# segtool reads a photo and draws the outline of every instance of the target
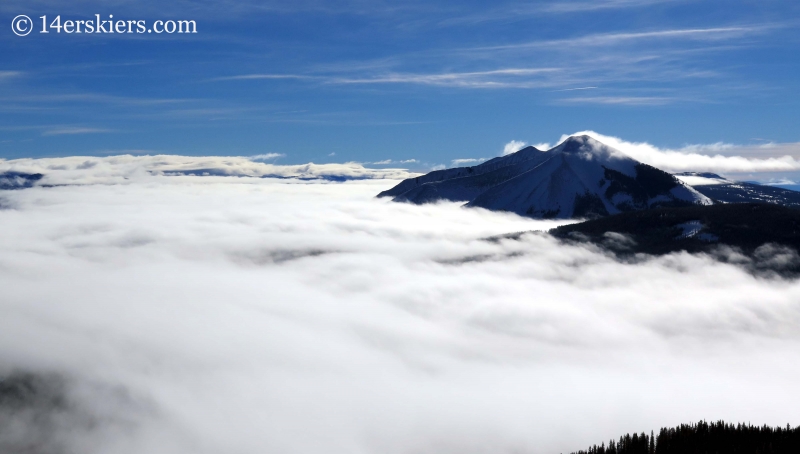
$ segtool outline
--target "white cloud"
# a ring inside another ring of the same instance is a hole
[[[643,97],[621,96],[601,96],[599,97],[582,97],[562,98],[557,101],[561,103],[582,104],[595,104],[618,105],[631,105],[635,106],[640,105],[664,105],[675,101],[675,99],[666,97]]]
[[[71,404],[58,412],[55,426],[16,435],[0,426],[0,444],[17,435],[45,446],[89,454],[261,452],[389,453],[570,452],[621,434],[706,418],[772,424],[798,424],[800,369],[787,366],[800,344],[800,283],[763,280],[705,257],[676,254],[635,264],[618,263],[595,249],[560,245],[543,235],[526,235],[519,241],[485,242],[480,237],[557,225],[448,203],[418,206],[373,198],[395,181],[370,180],[331,184],[276,179],[171,177],[147,174],[146,180],[130,175],[129,184],[44,187],[1,193],[12,209],[0,210],[0,289],[0,376],[12,370],[58,374],[68,379],[66,391]],[[70,179],[83,183],[130,171],[131,157],[98,161]],[[176,158],[153,157],[175,166]],[[231,158],[202,158],[218,164]]]
[[[47,130],[42,133],[43,136],[66,135],[91,134],[104,133],[114,132],[113,130],[98,128],[76,127],[65,127],[61,128],[56,128]]]
[[[397,160],[387,159],[385,160],[368,163],[366,164],[380,165],[403,164],[419,163],[417,162],[419,161],[415,159]]]
[[[264,154],[260,154],[256,155],[250,157],[251,160],[259,161],[260,160],[270,160],[282,157],[285,157],[286,155],[282,153],[268,153]]]
[[[23,73],[19,71],[13,71],[4,70],[0,71],[0,82],[4,79],[9,79],[18,77],[22,75]]]
[[[224,81],[247,80],[281,80],[285,79],[296,80],[313,80],[318,78],[314,76],[293,74],[246,74],[242,75],[239,75],[224,77],[213,78],[212,81]]]
[[[540,143],[532,144],[533,147],[539,149],[537,150],[545,151],[550,150],[548,149],[552,148],[551,144],[546,142],[542,142]]]
[[[634,8],[653,5],[672,1],[670,0],[596,0],[589,2],[576,1],[564,2],[565,1],[546,3],[542,6],[537,5],[541,11],[556,13],[571,13],[593,11],[605,9],[611,9]]]
[[[325,84],[344,85],[414,84],[420,85],[483,89],[490,88],[534,88],[553,85],[546,78],[560,72],[561,68],[547,67],[545,68],[501,68],[481,71],[426,73],[399,73],[395,72],[370,75],[347,75],[333,74],[316,76],[295,74],[254,74],[217,78],[212,80],[219,81],[244,80],[273,80],[290,79],[308,81],[314,81]]]
[[[518,20],[527,16],[540,16],[544,13],[576,13],[600,10],[630,8],[652,5],[673,0],[595,0],[591,1],[570,1],[534,2],[522,4],[517,4],[512,6],[504,5],[502,7],[483,11],[477,14],[473,14],[457,17],[453,17],[440,21],[438,25],[447,26],[470,24],[476,24],[495,21],[505,21],[511,18]]]
[[[529,48],[550,47],[594,47],[616,45],[627,42],[634,42],[639,43],[645,40],[707,40],[714,41],[731,39],[762,32],[777,27],[773,24],[763,24],[754,26],[674,29],[634,32],[616,32],[592,34],[569,38],[535,41],[523,43],[477,48],[487,50],[495,50]]]
[[[567,88],[563,89],[553,90],[553,92],[560,92],[577,91],[590,90],[599,88],[600,87],[592,86],[586,86],[588,87],[583,87]]]
[[[617,137],[604,135],[593,131],[581,131],[572,135],[588,135],[640,161],[670,172],[694,171],[711,172],[723,174],[756,174],[768,172],[793,172],[800,171],[800,144],[782,144],[778,146],[766,147],[762,145],[749,146],[718,143],[703,145],[690,145],[677,149],[660,148],[645,142],[630,142]],[[562,142],[570,135],[563,135],[558,142]]]
[[[202,157],[170,155],[147,155],[141,156],[119,155],[104,157],[83,157],[79,156],[60,158],[0,160],[0,172],[9,170],[32,173],[41,173],[45,175],[40,183],[52,185],[77,184],[131,184],[135,182],[147,180],[159,175],[170,174],[175,175],[188,173],[212,176],[269,177],[310,179],[321,178],[380,179],[402,179],[416,175],[403,169],[371,169],[357,163],[325,164],[277,165],[253,161],[257,158],[208,156]],[[81,168],[87,161],[95,164],[88,170]]]
[[[527,146],[527,143],[522,141],[512,140],[505,145],[503,151],[502,155],[504,156],[518,151]]]
[[[516,78],[535,76],[541,76],[559,72],[560,68],[503,68],[494,70],[482,71],[424,74],[403,74],[399,73],[382,75],[371,77],[336,77],[329,79],[328,83],[343,84],[386,84],[390,83],[413,84],[457,87],[466,88],[484,88],[533,87],[540,85],[530,81],[521,82]]]
[[[703,55],[724,51],[784,26],[777,23],[713,27],[625,30],[493,45],[452,49],[446,52],[433,50],[420,57],[437,65],[444,56],[451,62],[426,72],[414,71],[403,58],[366,62],[356,65],[336,65],[294,73],[246,74],[220,78],[214,80],[243,80],[262,79],[270,81],[283,79],[322,85],[414,85],[482,90],[491,89],[530,89],[573,94],[590,94],[599,87],[605,87],[607,96],[581,96],[552,100],[557,103],[632,106],[657,105],[728,99],[732,92],[740,92],[746,89],[720,83],[703,85],[702,95],[680,96],[664,91],[663,84],[652,84],[664,80],[693,79],[693,86],[697,86],[697,78],[731,78],[724,68],[707,66],[709,59],[685,54],[688,46]],[[554,7],[583,10],[588,7],[604,9],[639,2],[606,2],[557,2],[542,9],[543,5],[485,10],[476,16],[450,18],[438,24],[475,23],[509,15],[519,18],[529,14],[541,15],[543,11],[554,11]],[[539,67],[511,67],[500,65],[493,67],[475,67],[475,61],[496,61],[501,52],[505,61],[539,61]],[[642,96],[631,96],[619,91],[612,93],[606,90],[614,86],[630,86],[635,80]]]

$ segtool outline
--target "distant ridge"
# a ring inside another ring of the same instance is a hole
[[[30,188],[38,181],[42,179],[43,175],[38,173],[34,174],[11,171],[7,171],[5,172],[0,172],[0,190],[8,190]]]
[[[531,146],[509,155],[492,159],[478,166],[435,171],[420,177],[405,180],[393,188],[381,193],[377,197],[392,197],[394,201],[420,204],[444,200],[467,202],[467,206],[514,213],[535,218],[595,218],[623,212],[649,209],[654,207],[704,205],[712,204],[711,200],[670,174],[636,160],[585,135],[572,137],[544,153]]]
[[[676,177],[711,199],[716,203],[769,203],[796,208],[800,208],[800,192],[790,189],[777,186],[764,185],[751,182],[733,181],[712,173],[684,172],[675,174]]]

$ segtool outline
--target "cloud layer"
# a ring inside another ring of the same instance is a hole
[[[50,444],[85,453],[247,453],[251,452],[404,453],[566,452],[621,434],[705,418],[773,424],[797,423],[799,369],[793,360],[800,345],[800,283],[759,279],[705,257],[677,254],[633,265],[618,263],[597,249],[560,245],[542,234],[529,234],[516,241],[482,241],[489,236],[557,225],[448,204],[416,206],[373,198],[396,181],[367,180],[335,183],[269,179],[149,175],[122,185],[94,184],[103,165],[108,175],[124,175],[131,158],[70,170],[76,185],[2,192],[0,251],[0,375],[16,370],[61,378],[68,402],[46,435]],[[9,443],[10,432],[0,427],[0,443]]]
[[[147,155],[143,156],[125,155],[102,157],[92,157],[78,156],[59,158],[0,160],[0,172],[9,171],[45,174],[42,184],[51,185],[78,184],[126,184],[149,179],[153,176],[187,174],[214,176],[269,177],[308,179],[334,178],[339,179],[404,179],[414,175],[406,170],[389,168],[377,169],[366,168],[358,163],[328,164],[275,165],[257,161],[275,159],[285,155],[276,153],[269,153],[250,157],[221,157],[217,156],[203,157],[168,155]],[[390,162],[384,163],[408,163],[413,161]]]

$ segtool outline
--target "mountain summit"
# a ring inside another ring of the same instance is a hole
[[[422,204],[439,200],[466,201],[466,206],[513,212],[520,215],[538,218],[554,218],[599,217],[623,212],[670,206],[711,205],[711,200],[668,173],[640,162],[585,135],[571,137],[549,151],[540,151],[533,147],[528,147],[509,155],[493,159],[478,166],[435,171],[420,177],[405,180],[393,188],[381,193],[377,197],[393,197],[393,200]]]

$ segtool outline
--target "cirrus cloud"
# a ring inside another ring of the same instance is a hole
[[[250,157],[251,160],[258,161],[271,160],[287,156],[283,153],[264,153],[266,154],[261,154],[255,155]]]

